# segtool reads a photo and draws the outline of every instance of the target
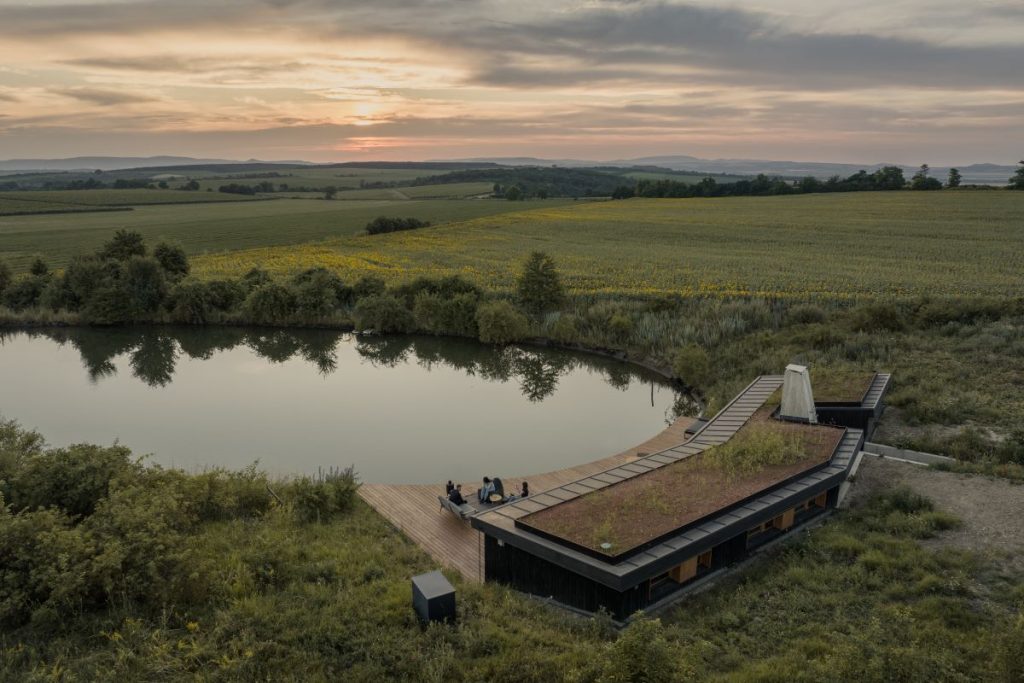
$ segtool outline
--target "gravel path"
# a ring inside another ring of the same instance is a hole
[[[929,547],[963,549],[1000,559],[1008,559],[1019,568],[1024,569],[1024,486],[985,476],[957,474],[865,455],[851,491],[849,501],[851,506],[862,504],[874,493],[894,486],[905,485],[932,500],[936,507],[960,518],[964,525],[958,529],[943,532],[937,537],[924,542]]]

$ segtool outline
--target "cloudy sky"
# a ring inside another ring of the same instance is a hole
[[[1024,153],[1024,0],[780,0],[645,2],[641,0],[422,0],[0,0],[0,158],[168,154],[236,158],[332,160],[407,159],[509,155],[611,159],[657,154],[834,161],[957,164],[985,161],[1014,164]]]

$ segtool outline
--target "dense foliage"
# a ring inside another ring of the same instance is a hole
[[[432,224],[428,221],[424,221],[413,217],[403,218],[397,218],[380,216],[366,224],[366,232],[371,235],[425,228]]]

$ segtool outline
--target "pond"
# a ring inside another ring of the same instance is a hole
[[[154,463],[194,471],[212,467],[240,468],[253,463],[274,475],[314,473],[321,469],[354,465],[361,481],[376,483],[424,483],[537,473],[579,464],[625,450],[658,433],[682,411],[692,409],[676,388],[642,368],[592,355],[550,349],[514,346],[499,348],[459,339],[416,336],[361,337],[325,330],[281,330],[225,327],[149,328],[75,328],[4,332],[0,337],[0,414],[41,432],[53,447],[83,442],[109,444],[117,440]]]

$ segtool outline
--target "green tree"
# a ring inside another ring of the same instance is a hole
[[[535,251],[528,258],[524,264],[517,283],[517,297],[520,304],[529,311],[536,314],[542,313],[558,306],[564,298],[564,293],[559,276],[553,259],[543,252]]]
[[[166,298],[168,289],[166,279],[159,263],[153,258],[134,257],[127,262],[120,284],[127,303],[134,318],[145,318],[150,316],[160,308]]]
[[[117,231],[113,237],[102,246],[98,253],[101,259],[111,259],[121,261],[126,261],[135,256],[145,256],[146,250],[142,236],[138,231],[122,230]]]
[[[1024,160],[1019,162],[1019,167],[1014,174],[1009,180],[1009,185],[1011,189],[1020,190],[1024,190]]]
[[[250,293],[243,306],[245,312],[252,322],[263,324],[279,323],[290,317],[296,311],[296,301],[291,291],[283,286],[272,282],[257,287]]]
[[[190,271],[190,265],[187,257],[183,249],[179,246],[169,244],[165,242],[161,242],[153,249],[153,256],[157,261],[168,277],[173,281],[177,281],[185,277]]]
[[[331,186],[326,188],[325,187],[324,195],[324,199],[329,200],[335,200],[338,190],[336,187]]]
[[[960,186],[962,181],[962,176],[960,172],[957,168],[951,168],[948,174],[947,187],[951,188],[955,188]]]
[[[354,315],[356,325],[358,329],[387,333],[395,332],[402,333],[412,332],[415,328],[415,320],[412,312],[397,297],[380,294],[362,297],[355,306]]]
[[[930,167],[926,164],[922,164],[917,173],[912,177],[910,186],[912,190],[935,190],[943,188],[941,182],[936,179],[930,177]]]
[[[709,383],[712,376],[712,364],[707,351],[696,345],[691,345],[678,350],[673,362],[673,370],[675,375],[688,385],[692,387],[704,387]]]
[[[505,192],[505,198],[510,201],[518,201],[524,199],[524,194],[521,188],[517,185],[512,185],[514,186],[508,188]]]

